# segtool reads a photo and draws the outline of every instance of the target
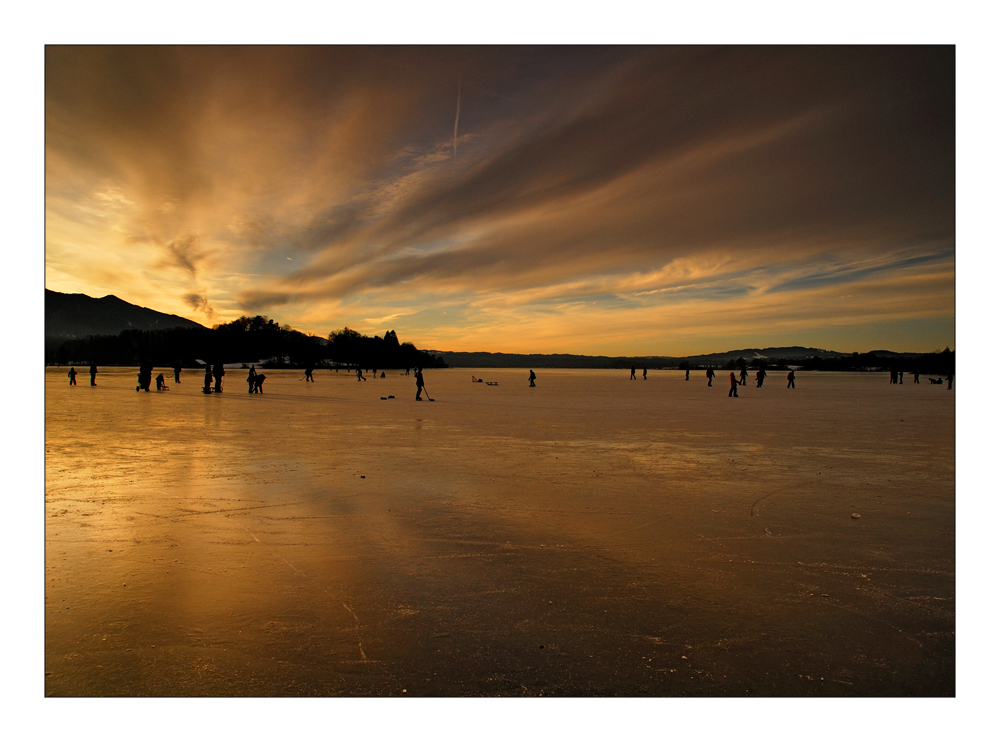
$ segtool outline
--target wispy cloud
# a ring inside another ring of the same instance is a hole
[[[802,303],[840,301],[828,292],[881,282],[898,286],[916,316],[953,317],[953,300],[936,280],[905,282],[906,276],[954,276],[954,55],[948,48],[382,48],[49,47],[47,53],[47,214],[52,283],[79,286],[99,275],[82,244],[98,244],[129,272],[149,277],[131,296],[162,297],[156,308],[232,317],[239,312],[282,312],[283,320],[323,334],[346,323],[400,322],[439,339],[493,345],[531,338],[554,343],[581,316],[588,320],[569,334],[581,348],[605,336],[600,313],[673,323],[675,334],[654,340],[661,344],[709,330],[698,318],[723,313],[759,314],[752,331],[761,334],[792,317],[812,317],[814,330],[825,321]],[[863,290],[852,297],[851,321],[897,322],[899,313],[876,292]],[[486,311],[502,312],[503,323],[489,322]]]

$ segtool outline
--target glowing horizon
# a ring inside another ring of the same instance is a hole
[[[847,352],[881,349],[922,352],[955,346],[955,88],[954,47],[46,47],[46,288],[122,299],[209,325],[259,313],[317,336],[347,326],[369,335],[392,330],[419,347],[455,351],[683,356],[746,347],[801,345]]]

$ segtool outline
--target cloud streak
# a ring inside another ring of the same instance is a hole
[[[943,47],[829,48],[538,47],[514,48],[48,47],[46,68],[47,218],[66,227],[51,233],[49,287],[74,276],[78,287],[97,271],[73,244],[93,239],[150,270],[131,296],[160,296],[156,309],[205,311],[211,294],[219,318],[280,310],[284,321],[320,333],[352,323],[401,322],[430,337],[463,338],[482,350],[523,337],[521,322],[544,313],[551,328],[565,328],[584,304],[610,313],[645,310],[652,324],[667,310],[706,333],[699,316],[777,308],[824,300],[839,287],[894,281],[915,271],[930,281],[905,283],[917,318],[927,316],[928,348],[955,342],[937,335],[953,316],[953,296],[936,288],[954,276],[954,52]],[[871,292],[860,293],[866,303],[844,316],[891,333],[898,314]],[[580,349],[598,342],[599,331],[579,327],[571,334]],[[476,321],[486,306],[503,307],[506,325]],[[745,342],[765,342],[769,325],[761,319]],[[666,353],[713,348],[641,348]],[[587,311],[590,328],[605,325]],[[451,141],[444,132],[454,110]]]

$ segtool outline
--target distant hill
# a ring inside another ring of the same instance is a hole
[[[496,368],[502,367],[577,368],[625,368],[633,365],[653,367],[675,367],[684,360],[693,366],[712,364],[718,366],[741,357],[750,362],[759,358],[792,360],[816,357],[823,358],[837,358],[846,354],[820,349],[795,346],[774,348],[733,350],[724,352],[684,357],[656,356],[595,356],[564,354],[521,354],[474,352],[455,352],[432,350],[428,352],[438,355],[451,367]]]
[[[117,335],[125,329],[156,330],[176,328],[198,328],[203,326],[190,320],[132,304],[111,295],[96,299],[83,294],[67,294],[45,289],[45,337],[55,339],[83,338],[92,335]]]

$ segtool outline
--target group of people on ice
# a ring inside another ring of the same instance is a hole
[[[746,367],[741,367],[739,379],[737,379],[735,372],[730,372],[730,382],[729,397],[738,397],[738,386],[746,386],[747,375],[748,376]],[[755,375],[756,387],[761,388],[767,375],[763,367],[760,367]],[[795,389],[795,370],[790,370],[786,377],[787,381],[787,388]],[[711,388],[715,375],[714,370],[710,365],[706,370],[707,385]],[[686,377],[686,381],[689,377],[689,371]]]

